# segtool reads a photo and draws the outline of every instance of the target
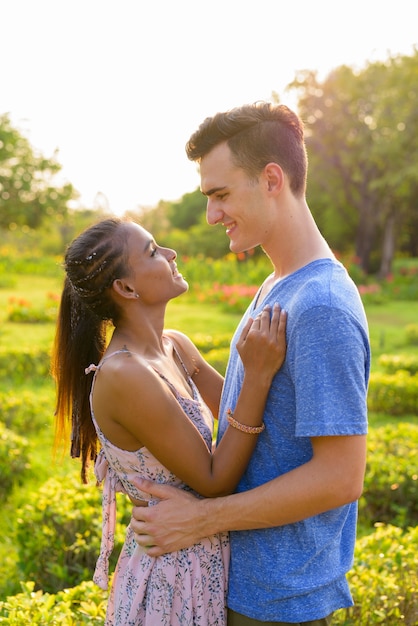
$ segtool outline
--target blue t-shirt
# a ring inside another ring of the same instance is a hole
[[[243,366],[235,346],[242,328],[249,316],[257,315],[265,305],[277,302],[287,311],[287,350],[285,362],[273,380],[264,412],[265,431],[259,436],[255,451],[237,489],[242,492],[258,486],[307,462],[313,457],[310,437],[337,435],[358,435],[367,433],[367,389],[370,366],[370,353],[367,322],[363,306],[356,287],[341,264],[331,259],[322,259],[311,263],[275,284],[263,302],[257,303],[257,296],[246,312],[233,338],[221,403],[218,439],[227,428],[226,413],[228,408],[234,410],[243,380]],[[231,553],[228,607],[237,612],[262,621],[306,621],[323,617],[337,609],[353,605],[345,574],[352,566],[356,533],[357,503],[352,503],[293,524],[267,529],[231,532]]]

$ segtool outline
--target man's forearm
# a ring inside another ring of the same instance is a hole
[[[224,497],[204,500],[199,502],[199,520],[197,526],[201,537],[227,530],[246,530],[279,526],[296,522],[356,500],[361,494],[364,473],[365,457],[365,439],[361,437],[335,438],[335,444],[344,457],[344,446],[338,445],[345,439],[351,451],[343,461],[325,463],[323,459],[314,459],[290,472],[281,476],[250,491]],[[353,442],[357,450],[357,459],[352,453]]]
[[[358,499],[362,490],[366,457],[366,436],[349,436],[345,437],[321,437],[313,439],[314,456],[309,462],[295,469],[249,491],[228,496],[199,500],[189,493],[177,488],[145,481],[138,487],[160,501],[155,506],[134,508],[132,526],[137,536],[137,542],[147,549],[149,556],[156,556],[190,546],[201,539],[223,531],[259,529],[290,524],[338,507]]]

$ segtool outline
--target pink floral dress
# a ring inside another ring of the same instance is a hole
[[[229,553],[229,542],[227,532],[211,536],[188,548],[158,557],[150,557],[136,544],[130,524],[127,528],[125,541],[116,567],[108,604],[105,626],[224,626],[226,622],[226,611],[225,607]],[[91,407],[92,417],[102,448],[96,461],[95,472],[99,482],[104,481],[102,498],[103,520],[101,549],[93,579],[103,590],[108,588],[109,557],[113,549],[116,514],[116,491],[128,493],[136,499],[149,500],[149,507],[157,502],[135,487],[135,478],[139,476],[161,483],[169,484],[184,489],[189,488],[166,468],[144,447],[134,452],[121,449],[111,443],[100,430]],[[188,381],[193,391],[193,399],[181,395],[163,375],[157,372],[166,382],[184,411],[199,430],[210,450],[212,445],[213,417],[189,375]],[[105,358],[98,366],[92,365],[85,372],[95,370],[92,391],[97,373],[108,358],[125,351],[118,351]]]

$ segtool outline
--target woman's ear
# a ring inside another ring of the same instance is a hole
[[[135,298],[139,297],[138,295],[126,279],[115,279],[113,282],[112,287],[119,296],[126,298]]]

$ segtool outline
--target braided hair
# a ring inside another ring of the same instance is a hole
[[[110,323],[116,324],[119,314],[110,290],[114,280],[126,274],[128,265],[127,256],[127,231],[123,226],[127,221],[116,217],[103,220],[84,231],[70,244],[65,254],[64,267],[66,273],[59,311],[52,357],[52,373],[55,379],[57,388],[55,446],[66,437],[67,425],[71,423],[71,457],[81,457],[82,466],[81,473],[82,482],[86,483],[89,462],[96,460],[98,443],[95,429],[91,417],[89,399],[91,379],[86,376],[85,369],[92,363],[97,364],[103,356],[106,346],[107,333]]]

